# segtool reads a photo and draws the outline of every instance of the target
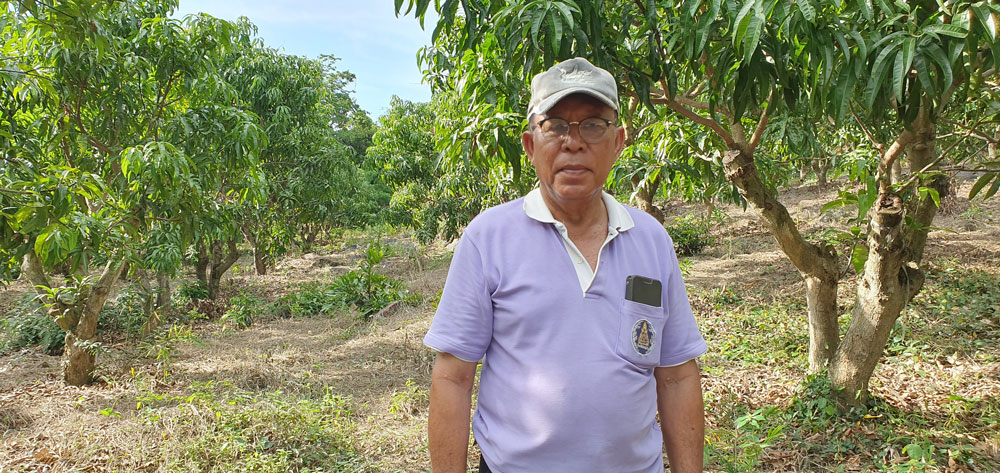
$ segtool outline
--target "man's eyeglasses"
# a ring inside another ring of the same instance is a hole
[[[561,118],[548,118],[538,122],[538,127],[543,135],[548,139],[552,140],[565,138],[570,132],[571,125],[578,125],[578,130],[581,138],[585,141],[592,144],[600,142],[605,136],[613,122],[609,120],[599,117],[591,117],[577,122],[570,122]]]

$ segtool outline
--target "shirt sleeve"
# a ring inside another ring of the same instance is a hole
[[[667,316],[663,330],[663,341],[661,349],[659,366],[663,367],[676,366],[702,355],[707,350],[707,346],[700,332],[692,311],[671,238],[667,235],[667,246],[669,253],[665,293],[665,311]]]
[[[441,299],[429,330],[424,339],[424,344],[437,351],[449,353],[463,360],[473,362],[483,358],[492,338],[493,322],[493,307],[484,272],[482,255],[468,230],[460,241],[454,253]]]

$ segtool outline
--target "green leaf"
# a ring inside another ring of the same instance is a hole
[[[844,35],[838,31],[834,30],[833,35],[845,57],[845,62],[851,62],[851,50],[848,44]]]
[[[423,18],[425,14],[430,3],[430,0],[417,0],[417,8],[415,14],[417,18]]]
[[[870,110],[875,100],[885,78],[886,73],[888,69],[888,58],[896,49],[895,45],[888,45],[881,50],[875,61],[866,89],[864,98],[866,108]]]
[[[991,41],[996,41],[997,37],[996,26],[996,20],[989,10],[984,5],[974,5],[970,7],[970,9],[973,15],[980,25],[982,29],[986,32]]]
[[[849,34],[855,41],[855,43],[858,47],[858,56],[857,60],[863,63],[867,62],[868,50],[867,44],[862,36],[856,31],[851,30]]]
[[[969,194],[968,199],[971,200],[992,180],[996,179],[1000,179],[1000,174],[996,173],[988,173],[979,177],[972,187]]]
[[[932,43],[926,45],[923,49],[939,67],[944,77],[944,81],[939,90],[947,90],[951,85],[953,81],[953,74],[951,64],[944,52],[937,44]]]
[[[553,51],[559,51],[559,43],[561,42],[563,26],[561,21],[556,15],[552,15],[550,19],[552,26],[552,31],[553,35],[550,41]]]
[[[866,219],[869,211],[877,198],[878,192],[877,182],[875,176],[868,176],[865,183],[866,187],[858,191],[858,217],[859,221]]]
[[[757,48],[762,31],[764,22],[762,18],[756,15],[750,17],[746,33],[744,45],[745,49],[744,54],[744,60],[748,62],[750,61]]]
[[[813,23],[816,18],[816,9],[810,0],[799,0],[795,3],[798,5],[800,11],[808,22]]]
[[[748,25],[748,15],[755,5],[755,0],[751,0],[745,2],[734,21],[735,33],[732,39],[734,45],[736,45],[744,43],[744,38]]]
[[[985,195],[983,196],[984,200],[993,197],[997,192],[1000,188],[1000,177],[996,178],[991,187],[987,191]]]
[[[857,3],[863,14],[866,20],[871,21],[873,18],[873,10],[871,0],[857,0]]]
[[[852,68],[845,65],[842,70],[833,94],[833,111],[837,122],[847,115],[850,105],[850,101],[853,95],[852,91],[857,78],[852,72]]]
[[[922,199],[930,198],[934,202],[936,207],[940,207],[940,196],[937,190],[932,188],[926,187],[921,187],[918,189],[918,193]]]
[[[903,94],[903,84],[905,80],[907,72],[904,68],[904,53],[901,49],[896,55],[894,63],[893,74],[893,92],[894,96],[899,103],[903,102],[902,92]]]
[[[701,0],[686,0],[682,7],[682,11],[687,19],[693,18],[697,12],[701,4]]]
[[[823,84],[829,84],[830,78],[832,74],[834,62],[832,45],[826,45],[822,50],[824,58],[823,63]]]
[[[539,45],[538,38],[539,31],[541,23],[545,16],[547,12],[540,10],[532,10],[531,27],[530,31],[532,43],[537,46]]]
[[[913,61],[916,44],[916,38],[912,37],[908,37],[903,42],[902,52],[904,65],[903,66],[904,74],[909,74]]]
[[[565,27],[571,31],[575,29],[575,21],[573,15],[573,10],[567,5],[563,3],[554,3],[556,7],[562,15],[565,22]]]
[[[866,262],[869,256],[869,249],[865,246],[858,244],[853,249],[851,257],[851,263],[857,274],[862,274]]]
[[[947,36],[960,39],[964,39],[968,34],[968,30],[952,24],[932,24],[923,28],[923,31]]]
[[[927,62],[922,55],[917,55],[914,60],[914,66],[917,72],[917,75],[921,85],[929,96],[937,96],[936,86],[929,73]]]

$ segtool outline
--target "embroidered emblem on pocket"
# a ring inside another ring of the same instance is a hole
[[[650,353],[654,347],[655,331],[653,327],[649,321],[645,319],[641,319],[633,325],[631,336],[632,344],[635,351],[640,355],[644,356]]]

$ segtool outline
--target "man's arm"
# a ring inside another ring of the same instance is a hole
[[[466,473],[470,423],[471,397],[477,363],[465,361],[447,353],[439,352],[436,358],[431,378],[429,418],[428,423],[429,446],[433,473]]]
[[[657,387],[657,404],[663,437],[669,460],[671,473],[701,473],[703,469],[704,429],[704,411],[700,371],[696,361],[691,360],[680,365],[669,367],[657,367],[654,371]]]

